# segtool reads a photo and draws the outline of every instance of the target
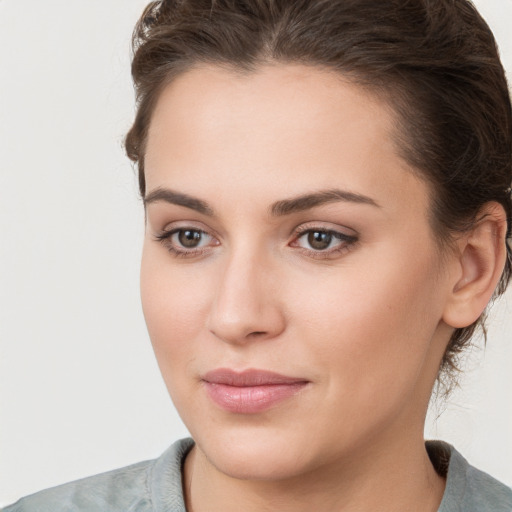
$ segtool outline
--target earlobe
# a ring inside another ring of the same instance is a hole
[[[507,221],[505,211],[499,203],[492,202],[485,205],[476,219],[479,219],[473,229],[460,238],[459,242],[458,269],[458,274],[445,309],[443,320],[453,328],[464,328],[475,322],[481,315],[491,298],[502,274],[506,259],[506,241]]]

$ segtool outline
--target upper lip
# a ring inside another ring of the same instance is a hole
[[[250,369],[240,372],[226,368],[220,368],[208,372],[202,376],[202,380],[210,383],[241,387],[285,384],[308,383],[307,379],[287,376],[270,371],[255,369]]]

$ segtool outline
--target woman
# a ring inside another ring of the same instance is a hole
[[[147,221],[141,276],[143,308],[152,343],[168,390],[193,439],[176,442],[161,458],[32,495],[5,510],[169,510],[178,511],[283,510],[504,511],[512,508],[512,490],[471,466],[451,445],[423,440],[424,417],[435,382],[452,383],[458,355],[467,344],[493,295],[504,292],[510,273],[510,251],[512,114],[506,82],[490,30],[466,0],[394,1],[246,0],[242,2],[192,0],[150,4],[136,29],[133,71],[139,110],[125,142],[129,157],[137,162]]]

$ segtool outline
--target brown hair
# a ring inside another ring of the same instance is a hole
[[[510,189],[512,174],[512,111],[506,79],[491,30],[468,0],[257,0],[166,0],[149,3],[134,31],[132,73],[136,89],[138,109],[134,123],[126,138],[126,149],[129,157],[138,164],[140,193],[145,195],[144,152],[150,119],[161,89],[177,75],[197,64],[206,63],[221,65],[249,73],[265,62],[300,63],[334,70],[384,97],[397,112],[398,128],[397,141],[400,153],[432,187],[432,225],[442,247],[453,240],[453,234],[471,228],[486,202],[496,201],[504,207],[508,220],[507,240],[509,241],[512,209]],[[483,328],[483,315],[474,325],[454,330],[441,365],[441,370],[456,370],[457,357],[472,336],[478,324]],[[511,248],[507,242],[507,263],[495,295],[503,293],[508,283],[512,268]]]

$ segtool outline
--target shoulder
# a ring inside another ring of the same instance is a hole
[[[41,491],[21,499],[14,504],[3,509],[2,512],[96,512],[104,510],[111,512],[150,512],[154,510],[165,510],[171,512],[185,512],[181,487],[181,468],[182,460],[193,444],[189,438],[175,442],[159,459],[146,461]],[[157,505],[165,498],[166,508]]]
[[[123,468],[111,471],[41,491],[21,499],[13,505],[6,508],[2,512],[21,512],[32,511],[45,512],[65,510],[70,512],[81,511],[86,512],[110,509],[114,512],[120,510],[132,510],[132,505],[136,505],[136,510],[145,511],[152,508],[145,506],[149,496],[147,488],[150,473],[153,465],[152,461],[146,461]]]
[[[488,474],[470,465],[466,459],[452,446],[446,443],[436,441],[427,443],[427,449],[434,465],[438,467],[447,464],[446,487],[439,512],[480,512],[486,510],[494,512],[512,512],[512,489],[497,480]]]
[[[468,507],[472,505],[474,510],[493,510],[493,512],[512,512],[512,489],[506,486],[488,474],[468,464],[466,460],[457,452],[451,456],[462,459],[460,465],[465,464],[465,487],[463,501],[467,508],[463,510],[472,510]]]

